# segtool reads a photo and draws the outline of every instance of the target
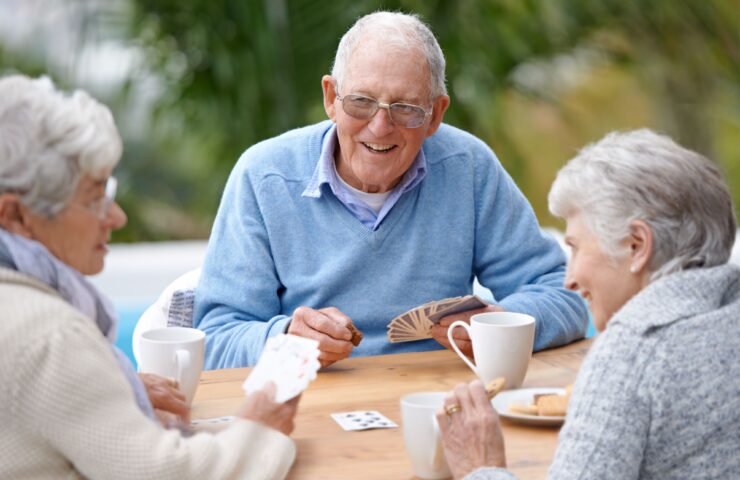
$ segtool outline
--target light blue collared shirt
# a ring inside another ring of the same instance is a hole
[[[332,125],[323,138],[319,161],[308,185],[302,194],[303,197],[320,198],[322,194],[321,185],[328,184],[332,192],[349,211],[364,225],[371,230],[376,230],[391,209],[402,195],[420,183],[426,175],[426,161],[422,148],[419,152],[410,167],[404,174],[400,182],[392,191],[377,214],[373,209],[343,185],[336,171],[334,153],[337,141],[336,125]]]

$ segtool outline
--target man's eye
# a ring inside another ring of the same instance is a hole
[[[353,97],[351,100],[354,105],[360,108],[369,108],[373,106],[376,102],[373,100],[369,98],[363,97]]]

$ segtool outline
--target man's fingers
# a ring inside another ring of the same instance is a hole
[[[318,359],[322,366],[323,367],[330,365],[335,362],[343,359],[348,357],[350,351],[343,353],[336,353],[321,351],[319,355]]]
[[[351,333],[346,326],[350,322],[349,318],[336,308],[328,308],[317,310],[306,307],[300,307],[293,313],[293,319],[303,323],[312,329],[320,333],[328,336],[334,339],[348,341],[351,337]]]
[[[329,307],[318,310],[333,321],[332,332],[325,332],[336,339],[349,341],[352,337],[352,332],[348,329],[348,325],[351,323],[351,319],[337,308],[333,307]]]

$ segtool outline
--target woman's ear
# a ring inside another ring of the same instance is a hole
[[[18,195],[11,193],[0,194],[0,227],[11,233],[28,238],[32,238],[31,232],[28,226],[25,213],[26,207],[23,206]]]
[[[649,267],[653,254],[653,237],[652,230],[648,224],[641,220],[634,220],[630,225],[630,235],[628,241],[629,253],[631,260],[631,264],[630,269],[631,273],[645,272]]]

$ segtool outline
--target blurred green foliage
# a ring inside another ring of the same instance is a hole
[[[91,10],[86,25],[116,24],[118,40],[140,49],[144,57],[120,92],[109,100],[115,111],[136,102],[141,80],[155,75],[160,91],[143,134],[128,134],[125,123],[121,125],[127,148],[118,172],[122,180],[121,202],[129,215],[129,225],[115,238],[131,240],[207,237],[225,180],[240,153],[255,142],[325,118],[319,78],[329,72],[339,38],[359,16],[380,9],[419,13],[436,34],[446,56],[448,84],[452,102],[445,121],[478,135],[492,147],[534,206],[542,224],[561,226],[547,212],[546,195],[557,170],[582,146],[612,130],[648,127],[667,133],[681,143],[705,153],[725,167],[736,202],[740,200],[740,30],[737,0],[542,0],[375,1],[365,0],[322,2],[303,0],[131,0],[124,9]],[[90,28],[89,41],[100,41],[100,28]]]

